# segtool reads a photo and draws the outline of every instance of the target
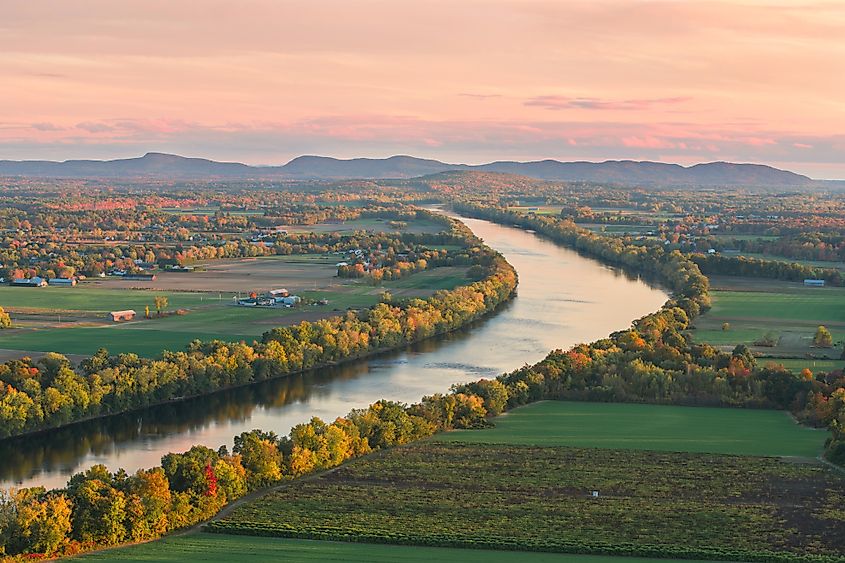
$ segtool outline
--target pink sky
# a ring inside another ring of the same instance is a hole
[[[644,159],[688,163],[718,160],[768,163],[821,178],[845,178],[845,2],[758,2],[499,0],[321,0],[312,2],[275,0],[119,0],[3,0],[0,12],[0,159],[117,158],[158,151],[261,164],[280,164],[302,153],[344,157],[404,154],[473,163],[502,159]]]

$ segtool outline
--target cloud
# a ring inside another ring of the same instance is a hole
[[[491,94],[469,93],[461,93],[457,95],[462,97],[466,97],[481,100],[485,100],[495,98],[499,98],[503,97],[499,94]]]
[[[31,128],[36,130],[45,132],[50,131],[59,131],[63,130],[63,128],[52,123],[48,122],[40,122],[31,124]]]
[[[92,122],[82,122],[77,124],[75,128],[81,129],[90,133],[102,133],[114,131],[114,127],[105,123],[99,122]]]
[[[678,97],[643,99],[610,100],[597,98],[575,97],[568,97],[552,95],[533,97],[524,102],[525,106],[541,108],[551,110],[577,109],[596,110],[636,110],[640,111],[650,109],[656,106],[676,105],[689,101],[691,97]]]

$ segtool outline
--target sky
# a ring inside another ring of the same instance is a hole
[[[453,162],[478,163],[496,160],[655,160],[685,164],[725,160],[770,164],[820,178],[845,178],[845,2],[763,1],[726,2],[614,0],[237,0],[3,0],[0,15],[0,159],[127,158],[154,151],[255,164],[280,164],[305,153],[348,158],[407,154]]]

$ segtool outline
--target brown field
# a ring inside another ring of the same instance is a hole
[[[313,257],[297,260],[293,257],[279,256],[210,261],[196,265],[204,270],[186,273],[156,272],[157,279],[151,282],[113,278],[97,279],[85,284],[106,288],[134,288],[176,291],[233,292],[247,293],[251,291],[260,292],[278,288],[286,288],[293,291],[324,289],[343,285],[343,280],[336,278],[336,263],[342,260],[340,256],[322,257]]]

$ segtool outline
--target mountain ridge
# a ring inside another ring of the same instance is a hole
[[[252,166],[237,162],[224,162],[157,152],[149,152],[141,157],[109,160],[25,161],[0,160],[0,176],[39,178],[87,178],[119,179],[163,178],[184,179],[189,178],[317,180],[368,179],[405,179],[451,171],[479,171],[515,174],[548,181],[610,182],[619,184],[761,186],[800,186],[816,183],[807,176],[761,164],[718,162],[701,163],[689,166],[654,161],[610,160],[601,162],[544,160],[528,161],[497,161],[479,165],[453,164],[405,155],[396,155],[386,158],[363,158],[343,159],[314,155],[299,156],[281,166]]]

